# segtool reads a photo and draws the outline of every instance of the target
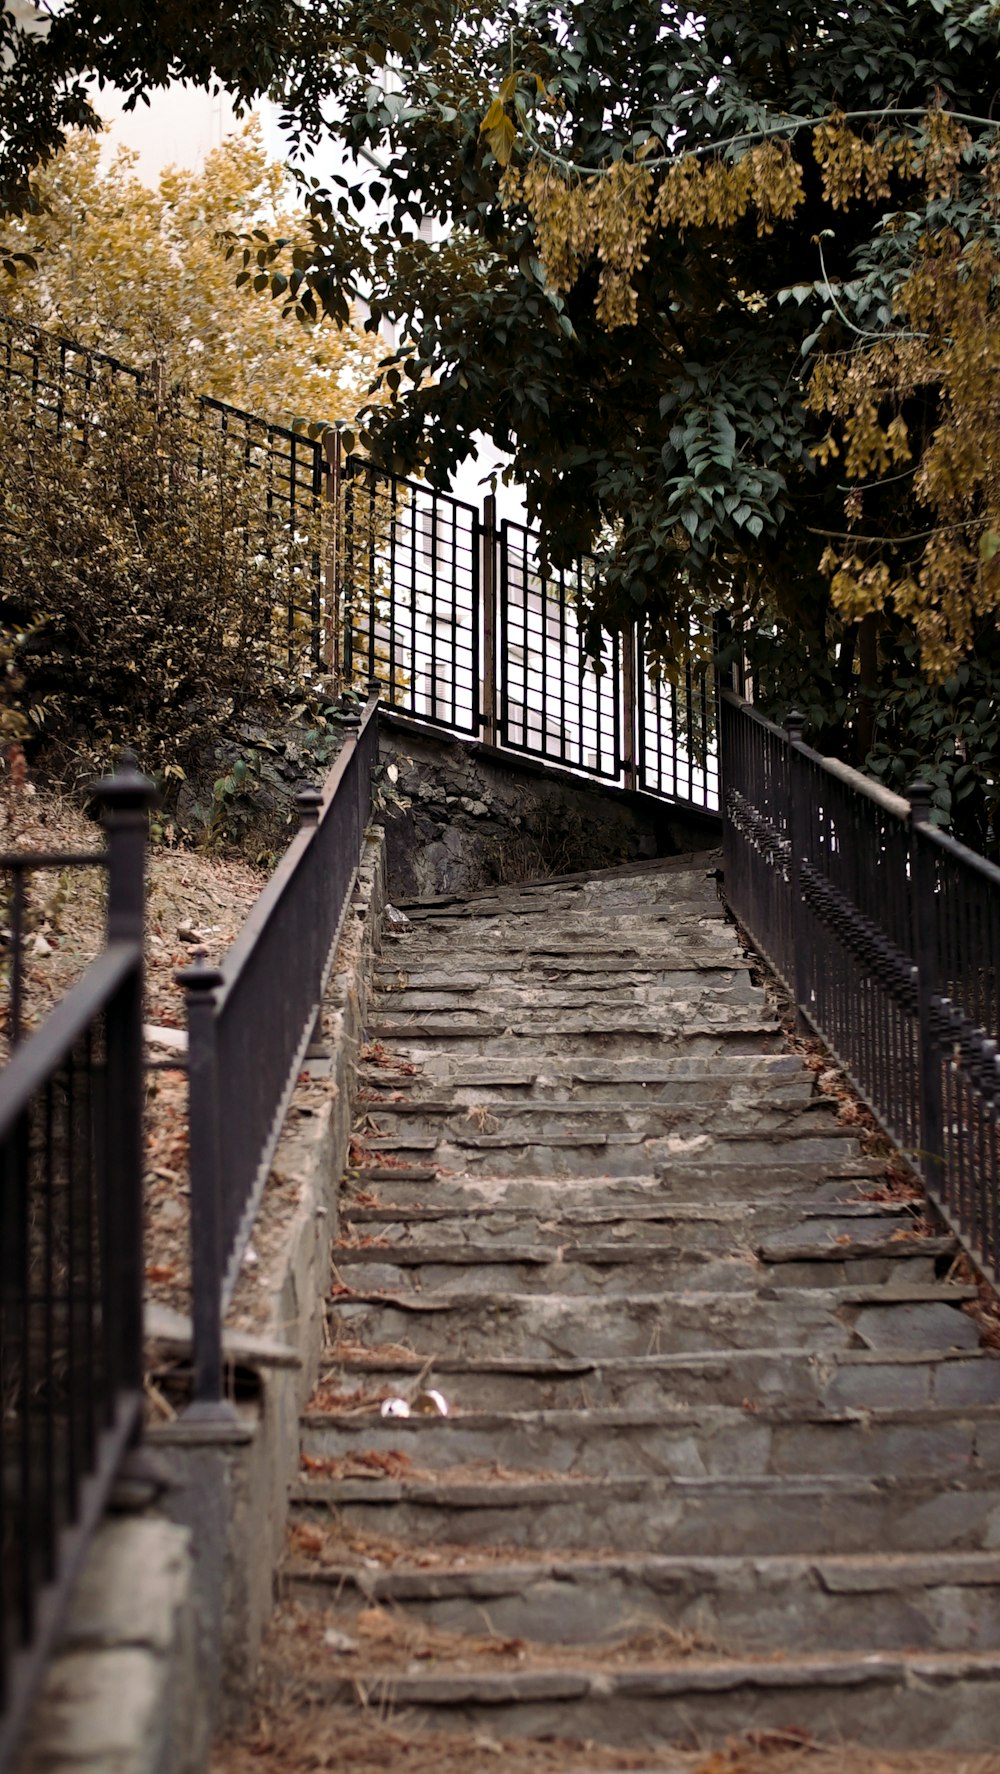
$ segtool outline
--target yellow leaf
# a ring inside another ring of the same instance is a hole
[[[505,113],[496,127],[483,131],[490,149],[498,163],[505,168],[509,164],[516,135],[515,127]]]

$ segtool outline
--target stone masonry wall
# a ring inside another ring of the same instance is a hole
[[[457,741],[396,717],[380,714],[380,761],[397,768],[396,791],[411,804],[403,810],[389,809],[385,822],[389,892],[392,898],[425,897],[670,855],[715,843],[721,828],[716,818],[671,808],[652,796],[608,787],[482,744]]]

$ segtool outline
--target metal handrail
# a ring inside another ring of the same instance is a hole
[[[371,808],[371,776],[377,753],[378,699],[372,696],[355,733],[348,733],[321,792],[306,790],[299,798],[302,826],[258,898],[220,968],[207,967],[203,956],[177,977],[186,989],[190,1128],[192,1299],[195,1378],[191,1417],[214,1421],[230,1414],[224,1395],[221,1327],[299,1071],[315,1027],[357,871]]]
[[[142,1024],[144,875],[148,812],[156,791],[129,759],[118,775],[96,786],[108,844],[104,853],[21,852],[0,857],[0,869],[12,877],[11,1055],[0,1077],[0,1519],[0,1771],[11,1766],[90,1539],[129,1446],[142,1430],[143,1251]],[[19,1042],[26,879],[37,869],[77,865],[108,870],[107,946],[33,1034]]]
[[[0,1141],[7,1136],[13,1123],[23,1111],[24,1102],[42,1088],[130,972],[142,962],[142,942],[119,941],[108,945],[88,966],[84,974],[53,1009],[39,1029],[14,1049],[0,1074]]]
[[[928,1194],[983,1273],[1000,1280],[1000,869],[930,823],[929,785],[914,781],[907,800],[802,744],[802,717],[790,716],[786,732],[763,719],[737,696],[726,691],[721,698],[725,897],[751,939],[789,989],[801,1019],[817,1032],[927,1188]]]
[[[812,750],[802,742],[798,742],[803,755],[827,774],[837,778],[858,793],[871,800],[900,819],[907,819],[910,814],[910,802],[848,764]],[[721,699],[740,711],[743,716],[783,741],[788,737],[788,731],[767,718],[734,691],[724,688],[720,691]]]

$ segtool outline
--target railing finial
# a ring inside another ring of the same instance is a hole
[[[919,778],[909,784],[906,792],[910,805],[911,822],[915,824],[921,824],[929,822],[933,789],[931,784]]]
[[[788,738],[791,743],[801,743],[806,723],[806,716],[799,709],[792,709],[787,713],[785,725]]]

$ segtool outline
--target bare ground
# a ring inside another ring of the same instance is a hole
[[[217,964],[233,940],[263,885],[264,876],[249,864],[208,853],[156,847],[149,850],[145,1024],[165,1033],[165,1044],[151,1043],[148,1056],[161,1061],[177,1055],[168,1035],[185,1027],[183,996],[174,974],[191,963],[195,949],[203,946],[211,963]],[[104,945],[106,908],[105,875],[101,868],[65,868],[32,871],[28,892],[24,967],[26,1032],[31,1033],[79,978]],[[146,1073],[146,1284],[150,1298],[183,1311],[189,1306],[189,1229],[186,1082],[183,1072],[162,1070]],[[103,833],[69,798],[4,781],[0,789],[0,851],[92,853],[103,849]],[[0,988],[0,1045],[5,1056],[9,1040],[7,991]],[[5,902],[0,909],[0,923],[6,927],[8,914]]]

